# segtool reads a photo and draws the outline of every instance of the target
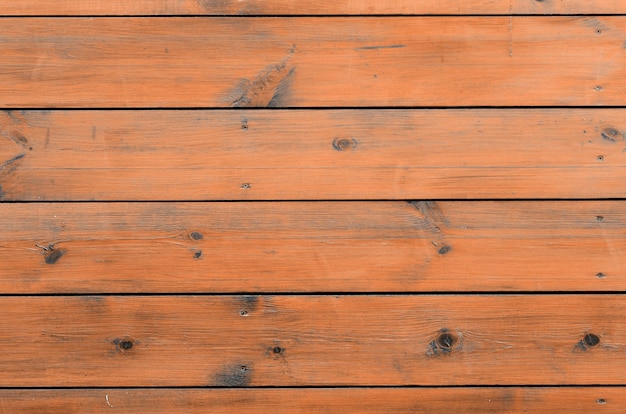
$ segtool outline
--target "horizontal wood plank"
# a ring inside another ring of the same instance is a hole
[[[393,413],[504,413],[517,414],[526,413],[565,412],[573,414],[585,414],[596,412],[622,414],[626,399],[626,390],[622,387],[585,387],[531,388],[424,388],[412,389],[400,388],[378,389],[218,389],[150,389],[12,390],[0,390],[0,409],[6,412],[64,414],[71,412],[109,413],[112,409],[120,413],[149,412],[153,414],[192,413],[260,413],[292,414],[295,410],[299,413],[320,414],[339,413],[350,414],[394,412]]]
[[[417,385],[599,385],[623,384],[626,379],[626,330],[626,302],[623,295],[521,295],[275,296],[108,296],[0,297],[4,323],[0,327],[0,341],[8,345],[0,356],[0,387],[85,387],[210,386],[233,387],[260,386]]]
[[[24,201],[121,200],[209,200],[348,199],[609,198],[626,197],[626,129],[624,109],[584,109],[313,110],[281,111],[272,110],[48,111],[0,111],[0,199]]]
[[[472,14],[613,14],[626,14],[626,5],[620,0],[598,0],[591,2],[585,0],[551,1],[533,0],[474,0],[470,2],[454,0],[432,0],[424,1],[402,0],[361,0],[357,1],[341,0],[320,0],[313,2],[298,0],[136,0],[132,1],[118,0],[58,0],[53,3],[42,2],[38,0],[1,0],[0,5],[0,15],[203,15],[303,15],[416,14],[449,14],[453,15]]]
[[[620,201],[582,202],[380,202],[118,203],[56,203],[0,204],[0,268],[0,294],[79,293],[330,292],[595,291],[626,291],[626,265],[622,259],[626,253],[626,213]]]
[[[328,107],[405,106],[568,106],[625,105],[626,73],[626,16],[602,16],[598,17],[390,17],[273,18],[3,18],[1,50],[3,70],[0,74],[0,108],[100,107]]]

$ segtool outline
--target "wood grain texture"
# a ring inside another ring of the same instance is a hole
[[[601,198],[626,197],[626,109],[583,109],[361,110],[277,110],[43,111],[0,111],[0,198],[7,200],[235,200],[356,199]]]
[[[621,201],[583,202],[374,202],[122,203],[61,203],[0,204],[0,244],[0,292],[6,294],[69,293],[338,292],[583,291],[625,291],[626,215]]]
[[[0,108],[46,107],[290,107],[445,106],[586,106],[624,105],[626,85],[626,16],[596,17],[386,17],[279,18],[3,18],[0,48],[4,69],[0,74]]]
[[[544,385],[623,384],[626,379],[626,334],[624,330],[626,303],[623,295],[441,295],[355,296],[146,296],[0,297],[4,323],[0,328],[0,341],[9,345],[0,356],[0,387],[79,387],[216,386],[228,387],[269,386],[403,385]]]
[[[0,410],[6,412],[62,414],[84,412],[96,414],[113,412],[124,413],[149,412],[153,414],[188,413],[237,413],[264,414],[269,412],[279,414],[303,413],[316,414],[342,413],[351,414],[392,412],[397,413],[499,413],[520,414],[554,412],[565,412],[573,414],[586,414],[593,412],[622,414],[626,401],[624,388],[595,387],[529,388],[425,388],[411,389],[401,388],[379,389],[230,389],[107,389],[89,390],[0,390]]]
[[[453,15],[474,14],[619,14],[626,14],[626,5],[620,0],[598,0],[591,2],[584,0],[474,0],[470,2],[454,0],[430,0],[424,1],[402,0],[320,0],[313,2],[301,0],[136,0],[132,1],[116,0],[58,0],[53,3],[42,2],[38,0],[1,0],[0,5],[0,15],[52,15],[56,16],[73,15],[306,15],[324,15],[341,14],[357,15],[366,14],[449,14]]]

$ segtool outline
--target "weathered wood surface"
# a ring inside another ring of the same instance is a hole
[[[0,74],[0,108],[36,107],[292,107],[439,106],[535,106],[624,105],[626,84],[626,16],[576,17],[499,17],[359,17],[309,18],[3,18],[0,48],[3,70]]]
[[[555,202],[343,202],[153,203],[58,203],[0,204],[0,245],[0,292],[9,294],[64,293],[340,292],[525,291],[626,291],[626,212],[621,201],[563,201]]]
[[[448,0],[428,0],[424,1],[406,0],[318,0],[314,2],[301,0],[136,0],[132,1],[120,0],[58,0],[54,2],[43,2],[39,0],[1,0],[0,5],[0,15],[44,15],[53,16],[76,15],[243,15],[322,15],[347,14],[351,15],[372,14],[418,14],[435,15],[448,14],[453,15],[476,14],[619,14],[626,13],[626,5],[620,0],[598,0],[591,2],[587,0],[474,0],[470,1]]]
[[[624,109],[588,109],[354,110],[313,110],[279,111],[272,110],[76,111],[0,111],[0,197],[6,200],[203,200],[349,199],[606,198],[626,196],[626,129]]]
[[[121,389],[75,390],[0,390],[0,410],[6,412],[64,414],[77,412],[102,413],[136,413],[169,414],[174,412],[238,414],[242,412],[264,414],[268,413],[285,414],[297,413],[319,414],[340,413],[345,414],[378,413],[391,412],[400,414],[405,413],[503,413],[516,414],[527,413],[566,412],[570,414],[586,414],[593,412],[623,414],[626,391],[623,387],[512,388],[463,388],[313,389]]]
[[[7,345],[0,357],[0,387],[79,387],[213,386],[234,387],[257,386],[419,385],[544,385],[623,384],[626,379],[626,330],[626,302],[623,295],[525,295],[271,296],[146,296],[0,297],[4,323],[0,327],[0,341]]]

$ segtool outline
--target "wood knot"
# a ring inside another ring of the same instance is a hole
[[[587,333],[583,338],[583,342],[585,346],[589,348],[598,346],[600,343],[600,338],[598,335],[591,333]]]
[[[117,348],[115,349],[123,353],[130,351],[134,346],[135,344],[133,340],[129,338],[125,338],[121,339],[117,338],[111,343]]]
[[[337,151],[344,151],[353,150],[357,147],[357,143],[356,139],[352,138],[336,138],[333,140],[332,147]]]
[[[203,239],[203,235],[201,233],[197,232],[193,232],[189,234],[191,239],[196,241],[201,240]]]
[[[600,345],[601,339],[597,334],[591,333],[586,333],[576,345],[574,351],[586,351],[592,348],[594,348]]]
[[[449,354],[455,350],[460,349],[461,345],[461,335],[457,333],[452,332],[446,328],[442,328],[438,333],[434,339],[430,342],[426,354],[430,356],[438,356],[445,355]]]
[[[448,253],[452,250],[452,247],[447,245],[444,245],[438,249],[438,253],[441,255],[444,255]]]

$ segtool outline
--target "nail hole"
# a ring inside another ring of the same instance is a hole
[[[596,400],[596,403],[602,405],[606,404],[606,400],[604,398],[600,398]]]
[[[586,347],[593,347],[597,346],[600,342],[600,338],[596,335],[592,333],[589,333],[584,336],[583,341]]]
[[[605,277],[605,274],[602,272],[598,272],[596,275],[597,278],[601,278],[600,279]]]
[[[243,183],[241,186],[242,189],[250,189],[251,187],[252,186],[248,183]]]
[[[279,354],[283,351],[281,347],[277,346],[275,346],[272,351],[273,351],[274,354]]]
[[[600,216],[596,216],[596,220],[599,222],[603,222],[604,221],[604,217],[599,215]]]
[[[602,30],[600,29],[596,29],[595,32],[596,35],[600,35],[602,34]]]
[[[240,366],[240,371],[242,372],[246,372],[248,369],[248,367],[246,366]]]
[[[599,85],[598,85],[594,87],[594,90],[597,91],[601,91],[602,89],[603,88]]]
[[[203,254],[202,250],[199,250],[194,253],[194,258],[197,259],[201,258],[202,256],[202,252]]]
[[[241,129],[245,131],[246,130],[248,130],[248,123],[247,119],[243,119],[241,125]]]
[[[248,316],[248,311],[244,310],[240,310],[239,314],[243,317]]]
[[[597,160],[600,161],[604,161],[604,157],[603,155],[599,155],[598,157],[597,155]]]

